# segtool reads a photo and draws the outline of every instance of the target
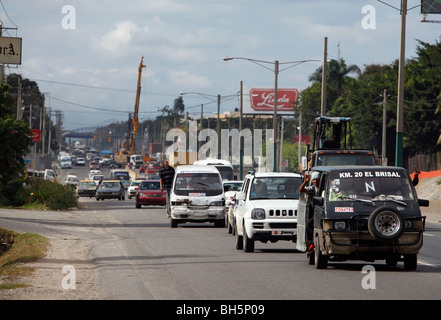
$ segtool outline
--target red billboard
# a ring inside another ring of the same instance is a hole
[[[35,129],[31,129],[33,134],[32,136],[33,142],[40,142],[41,136],[41,130]]]
[[[254,89],[256,88],[250,90],[250,100],[251,108],[255,111],[274,111],[274,99],[275,101],[274,89]],[[277,90],[277,111],[287,112],[288,111],[292,112],[294,107],[297,103],[299,93],[297,89],[290,89],[282,88]]]

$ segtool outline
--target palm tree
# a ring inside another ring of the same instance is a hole
[[[334,59],[330,60],[328,64],[327,77],[328,75],[328,85],[336,89],[338,93],[342,93],[341,92],[343,88],[344,80],[349,74],[354,73],[358,75],[362,72],[358,66],[354,65],[347,66],[344,59],[340,58],[338,61]],[[322,67],[320,67],[309,77],[309,81],[314,82],[321,82],[322,78]]]

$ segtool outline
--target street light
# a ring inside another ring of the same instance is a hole
[[[278,96],[277,98],[278,84],[278,74],[283,71],[303,63],[315,61],[316,62],[320,62],[323,60],[316,59],[298,60],[296,61],[280,62],[277,60],[273,62],[269,61],[240,57],[223,57],[223,61],[229,61],[235,59],[246,60],[254,63],[264,68],[274,72],[275,77],[274,84],[274,103],[273,126],[274,136],[275,140],[274,147],[274,156],[273,171],[278,171],[277,153],[279,141],[277,129],[278,124],[277,115],[277,104]],[[274,68],[272,69],[266,66],[265,64],[273,64]],[[280,70],[279,69],[279,65],[286,65],[286,67]]]

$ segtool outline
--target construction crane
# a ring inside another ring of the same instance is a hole
[[[138,77],[137,88],[135,104],[134,112],[132,116],[132,121],[131,130],[129,130],[129,143],[128,147],[129,154],[134,154],[135,152],[135,145],[136,145],[135,141],[139,123],[138,116],[139,104],[141,89],[141,81],[142,69],[146,67],[143,63],[143,56],[139,65],[138,72]],[[129,120],[129,124],[130,126],[130,122]]]

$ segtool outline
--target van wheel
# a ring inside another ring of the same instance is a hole
[[[399,238],[403,232],[404,228],[404,221],[401,215],[393,208],[379,208],[374,211],[370,216],[368,222],[368,228],[369,232],[373,238],[379,241],[384,242],[391,242]]]
[[[172,218],[170,218],[171,224],[171,228],[177,228],[178,224],[177,220]]]
[[[405,270],[408,270],[412,271],[416,270],[417,266],[417,254],[405,254],[404,257],[404,266]]]
[[[243,248],[243,240],[242,236],[239,236],[236,228],[235,227],[235,232],[236,248],[238,250],[242,250]]]
[[[314,239],[314,247],[315,245],[314,252],[314,260],[316,269],[325,269],[327,268],[328,260],[327,256],[326,256],[322,254],[320,244],[319,237],[317,234]]]
[[[242,238],[243,240],[243,248],[244,252],[254,252],[254,249],[255,241],[249,238],[248,237],[245,229],[245,225],[244,223],[243,234]]]

